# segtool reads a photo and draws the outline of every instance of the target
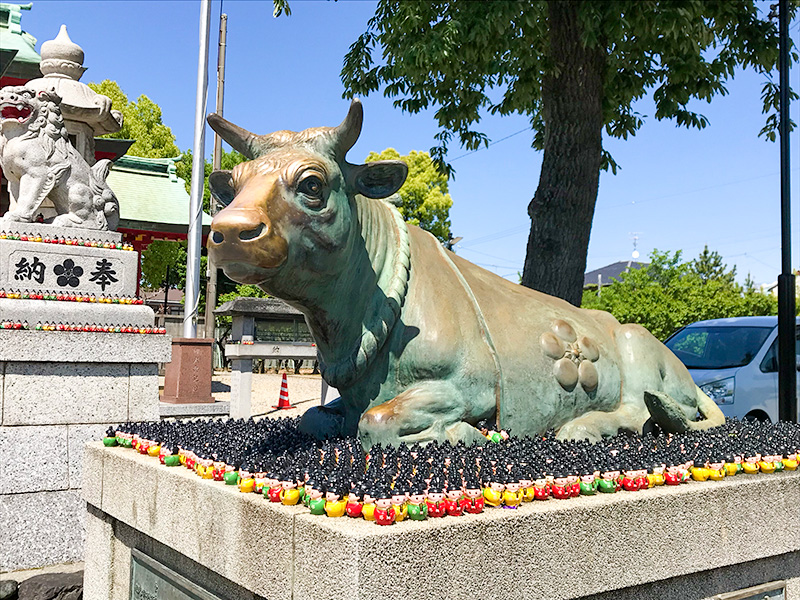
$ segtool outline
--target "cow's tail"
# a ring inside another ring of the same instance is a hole
[[[667,433],[680,433],[703,430],[724,424],[725,418],[721,410],[708,396],[695,385],[697,400],[697,409],[702,419],[695,422],[687,417],[681,405],[666,393],[657,391],[644,391],[644,400],[653,421],[661,427]]]

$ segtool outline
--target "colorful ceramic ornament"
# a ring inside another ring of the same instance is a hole
[[[391,498],[392,506],[395,512],[395,521],[399,523],[406,519],[408,514],[407,503],[407,498],[406,491],[402,485],[396,483],[392,491]]]
[[[538,476],[534,481],[533,489],[534,495],[534,500],[541,501],[548,500],[551,496],[551,488],[544,476]]]
[[[597,482],[593,473],[581,475],[579,484],[580,488],[580,495],[595,495],[597,492],[598,486]]]
[[[503,492],[503,507],[509,509],[516,509],[522,502],[522,494],[518,476],[511,474],[505,484],[505,488]]]
[[[708,465],[709,479],[715,481],[721,481],[726,477],[726,472],[724,466],[724,461],[720,459],[712,459]]]
[[[281,503],[281,494],[283,490],[282,482],[274,475],[268,474],[263,494],[268,498],[270,502],[277,503]]]
[[[363,498],[362,511],[362,515],[365,520],[370,521],[374,521],[375,517],[374,513],[376,508],[375,499],[373,495],[368,491],[364,491]]]
[[[172,449],[166,449],[164,452],[164,462],[165,466],[171,467],[180,466],[180,457],[178,453],[179,452],[177,447],[173,447]]]
[[[300,500],[300,494],[297,488],[296,482],[291,475],[287,474],[280,482],[282,488],[279,494],[280,501],[283,505],[292,506],[297,505]]]
[[[753,474],[758,473],[760,469],[759,462],[761,457],[759,453],[754,453],[749,455],[745,457],[742,463],[743,472],[746,474]]]
[[[426,520],[428,516],[428,511],[425,494],[420,484],[412,484],[411,490],[407,505],[407,509],[408,519],[418,521]]]
[[[444,501],[445,495],[442,483],[440,482],[431,480],[426,496],[426,503],[428,511],[428,517],[433,518],[440,518],[446,516],[446,506]]]
[[[310,480],[310,484],[307,491],[307,505],[312,515],[322,515],[326,514],[325,506],[326,502],[322,488],[316,481]]]
[[[486,505],[494,507],[502,506],[503,502],[503,493],[505,489],[505,484],[499,481],[500,477],[495,475],[491,477],[483,491],[484,500]]]
[[[329,485],[325,498],[325,503],[324,508],[325,512],[328,517],[341,517],[345,515],[347,503],[347,500],[342,497],[342,485],[335,481],[331,481]]]
[[[392,503],[389,491],[385,489],[378,492],[375,502],[374,519],[375,517],[376,524],[386,526],[395,524],[396,515]]]
[[[554,473],[554,481],[551,492],[553,497],[559,499],[568,499],[572,497],[571,491],[566,473],[560,472]]]
[[[348,496],[346,510],[347,517],[355,518],[362,517],[363,504],[360,495],[355,488],[353,489]]]
[[[103,437],[103,442],[104,446],[109,447],[117,446],[118,444],[116,434],[113,427],[109,427],[104,438]]]

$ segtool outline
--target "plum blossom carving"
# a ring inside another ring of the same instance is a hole
[[[62,287],[77,287],[80,282],[80,278],[84,272],[82,267],[75,265],[74,261],[68,258],[64,260],[63,264],[56,265],[53,270],[57,276],[57,284]]]
[[[598,384],[598,373],[593,363],[599,359],[600,353],[596,343],[585,335],[579,339],[571,325],[565,321],[558,319],[551,324],[552,331],[543,333],[539,340],[544,354],[555,360],[553,371],[555,377],[561,387],[567,391],[572,391],[580,383],[581,387],[588,393],[595,391]]]

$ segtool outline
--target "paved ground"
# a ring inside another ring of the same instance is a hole
[[[264,374],[253,374],[252,382],[252,415],[266,414],[271,417],[299,416],[309,408],[320,403],[322,381],[320,375],[302,374],[298,375],[288,374],[287,379],[290,403],[297,408],[286,410],[276,410],[272,407],[278,404],[282,378],[282,374],[268,373]],[[213,378],[212,393],[216,400],[230,400],[230,373],[217,371]]]

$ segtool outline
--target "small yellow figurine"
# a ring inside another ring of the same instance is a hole
[[[704,462],[700,460],[695,460],[693,465],[690,470],[691,476],[693,480],[701,482],[707,481],[710,475],[710,470],[706,467]]]
[[[255,488],[255,481],[249,466],[242,466],[239,472],[239,480],[238,485],[240,493],[252,493]]]
[[[300,493],[296,486],[296,482],[292,476],[293,475],[288,474],[281,481],[280,499],[282,504],[292,506],[298,504],[300,497]]]
[[[486,487],[484,487],[483,493],[486,504],[493,507],[501,506],[503,503],[503,493],[505,489],[504,483],[500,482],[498,477],[493,477]]]
[[[743,472],[747,474],[754,474],[759,472],[759,462],[761,457],[759,453],[755,453],[745,457],[745,458],[742,464]]]
[[[342,517],[345,513],[347,504],[347,500],[342,497],[342,490],[340,484],[334,481],[329,482],[329,483],[325,498],[325,503],[324,508],[325,512],[328,517]]]
[[[723,461],[716,458],[710,461],[708,468],[709,474],[709,479],[716,481],[721,481],[725,478],[726,474]]]

